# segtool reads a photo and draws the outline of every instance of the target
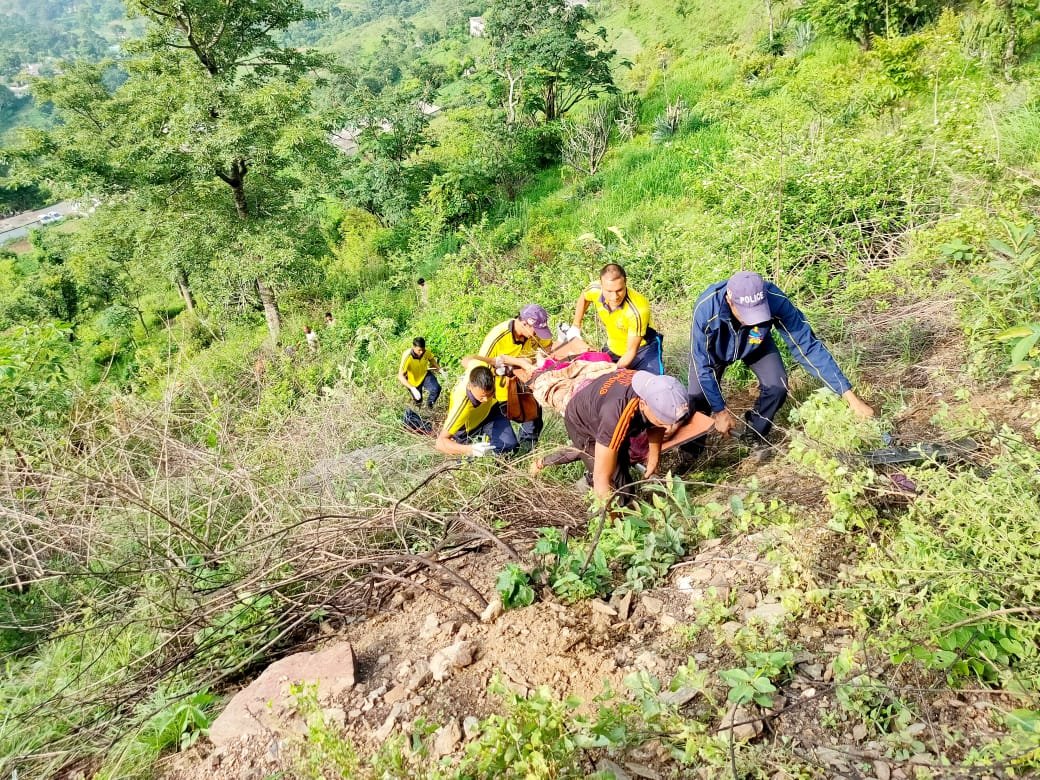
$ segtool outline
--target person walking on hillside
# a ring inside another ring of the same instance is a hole
[[[756,272],[740,271],[729,278],[709,286],[698,298],[693,308],[689,376],[690,405],[694,410],[712,414],[718,433],[732,435],[739,422],[726,403],[720,381],[725,370],[739,359],[755,374],[760,386],[759,396],[752,409],[745,413],[743,435],[750,444],[764,444],[776,414],[785,402],[788,394],[787,373],[772,334],[774,327],[803,368],[844,399],[859,417],[874,417],[874,410],[859,398],[825,346],[814,333],[805,316],[776,285],[766,281]],[[685,449],[694,455],[704,447],[702,439]]]
[[[326,312],[324,316],[324,322],[326,327],[329,328],[334,327],[336,323],[333,314],[330,312]]]
[[[463,359],[464,372],[451,392],[447,416],[436,440],[436,449],[448,456],[460,456],[481,457],[489,455],[508,455],[516,450],[518,443],[511,424],[502,412],[496,399],[495,377],[489,367],[475,360]]]
[[[662,442],[690,415],[686,390],[676,378],[645,371],[619,369],[593,379],[571,398],[564,413],[565,425],[570,439],[592,476],[593,491],[598,499],[606,502],[615,490],[621,489],[630,482],[629,468],[632,462],[630,447],[632,439],[646,431],[649,445],[645,476],[652,476],[657,470]]]
[[[627,287],[627,273],[622,266],[612,263],[601,268],[598,282],[590,285],[577,300],[571,334],[579,335],[583,319],[590,304],[594,306],[606,330],[607,350],[620,368],[648,371],[659,375],[664,374],[662,346],[662,336],[652,326],[649,300],[645,296]]]
[[[397,380],[408,389],[416,406],[420,406],[425,392],[427,408],[432,410],[441,393],[442,388],[433,372],[441,370],[435,356],[427,350],[424,337],[416,337],[413,341],[412,346],[402,354]]]
[[[307,346],[312,352],[317,351],[319,344],[318,336],[309,325],[305,325],[304,332]]]
[[[535,359],[539,350],[549,352],[553,349],[552,333],[548,325],[549,317],[545,309],[538,304],[528,304],[521,309],[517,317],[505,321],[492,328],[483,340],[478,355],[490,364],[495,364],[496,358],[505,357]],[[528,452],[536,443],[544,426],[540,406],[537,417],[520,425],[519,443],[521,448]],[[508,398],[508,377],[504,372],[505,366],[494,366],[501,372],[496,381],[496,399],[504,407]]]

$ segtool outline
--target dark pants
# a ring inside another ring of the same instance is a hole
[[[659,375],[664,375],[663,354],[662,350],[663,340],[661,334],[652,329],[648,329],[646,336],[647,344],[640,348],[628,368],[635,371],[647,371]],[[622,357],[608,350],[607,352],[615,362]]]
[[[771,337],[762,346],[742,361],[752,370],[759,382],[760,390],[759,396],[752,409],[745,413],[744,418],[749,429],[748,434],[763,438],[769,433],[775,416],[785,402],[788,394],[787,373],[777,347]],[[689,383],[690,409],[710,414],[711,410],[700,385],[695,366],[691,365]],[[720,381],[729,363],[715,368],[716,379]],[[703,442],[700,438],[694,442]]]
[[[501,411],[500,407],[496,405],[492,409],[488,416],[481,425],[469,432],[460,431],[453,437],[455,441],[461,444],[468,444],[480,437],[486,436],[493,447],[496,454],[503,455],[512,453],[518,448],[518,442],[510,422]]]
[[[543,413],[539,405],[535,419],[519,424],[519,434],[518,439],[520,447],[526,452],[529,452],[537,443],[544,426]],[[498,409],[502,416],[506,417],[506,402],[499,402]]]
[[[442,389],[440,384],[436,377],[432,371],[428,371],[425,376],[422,382],[418,388],[421,394],[420,401],[416,402],[417,406],[422,404],[422,395],[426,395],[427,408],[432,409],[439,397]]]

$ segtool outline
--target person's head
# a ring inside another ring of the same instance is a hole
[[[417,279],[417,285],[421,287],[425,286],[425,279],[421,277]]]
[[[640,399],[640,411],[651,425],[665,429],[665,438],[669,436],[689,417],[689,402],[686,388],[675,378],[664,375],[658,375],[645,371],[637,371],[632,378],[632,388]]]
[[[627,294],[627,275],[622,265],[611,263],[604,266],[600,271],[600,288],[603,301],[610,309],[617,308],[624,300]]]
[[[552,339],[552,333],[548,325],[549,317],[547,311],[538,304],[529,304],[521,309],[518,316],[515,320],[515,328],[518,334],[526,339],[535,336],[541,339]]]
[[[413,339],[412,348],[413,354],[417,357],[422,357],[426,351],[426,343],[424,337],[417,337]]]
[[[767,296],[765,292],[765,283],[761,275],[748,271],[741,271],[734,274],[727,283],[726,300],[734,316],[742,325],[749,326],[758,325],[769,321],[772,317]]]
[[[333,316],[331,312],[326,312],[324,316],[326,322],[330,322],[333,321]]]
[[[312,331],[311,327],[308,325],[304,325],[304,330],[305,334],[310,334]]]
[[[472,369],[469,375],[469,379],[467,385],[467,389],[476,400],[481,403],[486,403],[495,397],[495,382],[493,373],[489,367],[481,365]]]

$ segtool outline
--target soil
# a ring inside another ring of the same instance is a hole
[[[692,657],[709,675],[709,696],[721,704],[727,694],[717,672],[740,665],[730,642],[737,635],[772,637],[771,644],[797,648],[795,673],[783,686],[774,712],[758,712],[757,758],[769,778],[787,778],[792,757],[813,770],[813,777],[902,778],[970,776],[942,763],[960,760],[969,746],[999,732],[998,713],[1018,706],[1011,696],[986,689],[951,691],[940,676],[913,675],[884,658],[857,657],[873,677],[896,690],[917,718],[900,732],[908,744],[895,746],[892,735],[872,732],[839,711],[833,681],[835,659],[865,638],[850,616],[832,606],[824,613],[811,598],[785,599],[794,580],[803,592],[840,586],[866,540],[826,529],[826,508],[819,481],[796,472],[781,458],[739,460],[732,444],[722,443],[707,454],[727,475],[696,500],[726,504],[738,484],[753,476],[762,499],[780,498],[799,515],[798,533],[778,528],[705,541],[674,566],[662,587],[633,596],[629,615],[618,602],[561,604],[546,590],[531,607],[511,610],[486,623],[416,587],[398,594],[388,609],[361,623],[321,637],[317,646],[349,641],[356,656],[356,686],[337,700],[323,702],[326,714],[364,754],[376,750],[389,734],[409,729],[419,717],[436,724],[484,717],[504,710],[502,700],[487,690],[496,675],[520,695],[546,685],[556,698],[577,697],[587,710],[606,685],[623,692],[625,676],[640,668],[666,682]],[[291,752],[302,725],[290,717],[282,729],[215,749],[205,738],[193,748],[168,760],[166,780],[236,780],[293,776]],[[878,373],[878,386],[903,383],[905,409],[896,420],[897,434],[909,441],[937,441],[943,436],[930,422],[939,401],[956,398],[955,372],[945,370],[962,355],[957,344],[937,343],[897,377]],[[716,777],[716,772],[678,765],[651,743],[612,760],[632,777]],[[489,600],[493,597],[495,578],[508,561],[500,550],[489,547],[454,560],[453,568]],[[460,641],[474,644],[477,658],[442,681],[424,680],[411,691],[401,690],[438,650]],[[996,395],[979,405],[1026,434],[1037,411],[1035,400],[1011,408]],[[703,695],[686,705],[691,716],[718,718]],[[727,613],[698,630],[698,618],[710,614],[712,603],[722,603]],[[464,600],[479,612],[470,595],[441,583],[447,598]]]

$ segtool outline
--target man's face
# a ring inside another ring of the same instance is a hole
[[[413,346],[412,351],[414,358],[421,359],[425,355],[426,349],[423,347]]]
[[[494,391],[483,390],[473,384],[469,384],[467,388],[471,395],[481,404],[486,403],[494,397]]]
[[[530,320],[518,319],[516,322],[516,328],[517,334],[526,339],[532,338],[535,334],[534,325]]]
[[[733,316],[741,325],[746,325],[740,316],[738,312],[732,303],[732,296],[728,291],[726,294],[726,301],[729,306]]]
[[[627,292],[626,280],[620,277],[612,278],[601,277],[600,283],[602,299],[607,306],[612,309],[619,307],[624,300]]]
[[[681,426],[681,422],[672,423],[670,424],[663,421],[655,415],[647,403],[641,400],[640,403],[640,410],[646,420],[655,427],[661,428],[665,430],[664,438],[668,440]]]

